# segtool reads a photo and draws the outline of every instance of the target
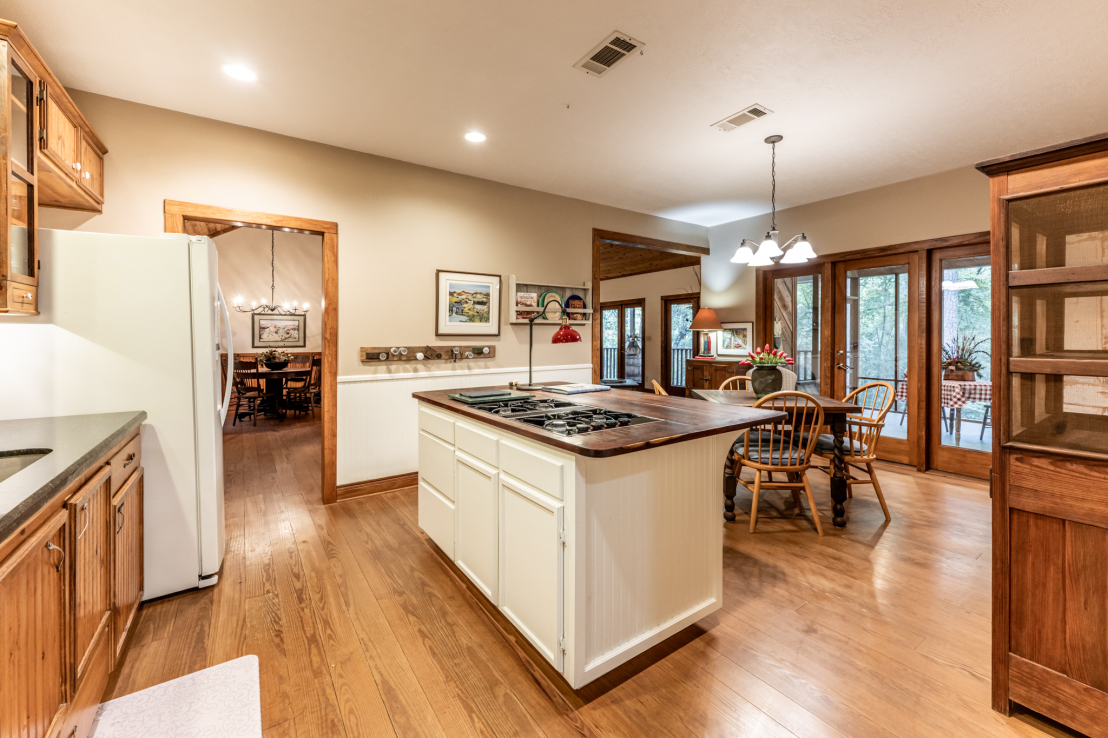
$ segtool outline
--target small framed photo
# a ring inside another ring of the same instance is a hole
[[[718,349],[718,355],[724,355],[745,356],[749,354],[753,339],[753,322],[732,322],[722,324]]]
[[[500,300],[501,276],[497,275],[436,270],[436,336],[450,335],[463,336],[485,335],[500,336]]]
[[[253,324],[252,337],[253,348],[300,348],[306,346],[306,315],[286,315],[254,313],[252,317]]]

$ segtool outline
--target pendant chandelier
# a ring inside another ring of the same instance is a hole
[[[251,303],[251,308],[246,308],[241,304],[245,301],[240,297],[235,298],[234,306],[237,311],[247,313],[287,315],[302,315],[308,313],[309,307],[307,302],[301,304],[294,300],[291,304],[287,301],[278,305],[274,298],[275,290],[275,231],[271,230],[271,295],[268,303],[263,299]]]
[[[753,266],[769,266],[776,263],[789,264],[801,264],[817,256],[803,233],[792,238],[782,246],[778,245],[778,233],[776,225],[776,210],[775,197],[776,191],[775,168],[775,148],[777,143],[783,140],[782,135],[771,135],[764,141],[772,146],[771,167],[771,206],[772,210],[771,227],[760,246],[745,237],[730,262]],[[757,251],[752,250],[751,246],[756,246]],[[773,260],[782,257],[778,263]]]

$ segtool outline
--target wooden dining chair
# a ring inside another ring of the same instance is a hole
[[[242,413],[242,406],[246,404],[246,410],[252,417],[254,426],[256,426],[257,416],[263,397],[262,382],[258,370],[258,365],[256,361],[242,361],[235,359],[233,366],[233,373],[232,377],[235,405],[232,426],[236,424]]]
[[[782,391],[793,391],[797,389],[798,377],[796,373],[782,366],[778,366],[778,371],[783,375]]]
[[[669,393],[655,380],[651,380],[655,394],[658,395],[668,396]]]
[[[719,390],[726,390],[731,389],[735,390],[750,389],[751,378],[747,375],[737,375],[727,379],[720,385]],[[733,383],[736,387],[730,387]]]
[[[736,481],[752,493],[750,532],[755,533],[760,493],[764,489],[786,489],[791,491],[799,513],[801,509],[800,491],[806,495],[817,533],[823,535],[822,525],[811,488],[806,476],[824,415],[822,407],[815,398],[804,393],[782,391],[762,397],[752,406],[782,411],[787,414],[784,419],[752,430],[745,435],[740,449],[737,443],[733,450],[733,471]],[[749,468],[755,473],[752,485],[741,478],[742,468]],[[781,473],[786,481],[773,481],[773,473]],[[764,472],[770,477],[766,482],[761,479]]]
[[[319,395],[321,384],[321,358],[311,358],[311,370],[306,384],[296,387],[290,388],[286,394],[288,406],[306,414],[310,412],[315,419],[315,411],[316,399]]]
[[[895,392],[891,384],[883,382],[874,382],[858,387],[843,399],[848,402],[853,402],[860,407],[859,412],[846,415],[846,430],[844,434],[844,472],[847,477],[847,493],[851,498],[853,486],[857,484],[872,484],[887,521],[892,520],[872,463],[877,460],[876,450],[885,419],[893,404]],[[834,437],[830,434],[821,434],[815,441],[816,454],[832,463],[834,456]],[[814,467],[831,474],[831,465]],[[855,477],[856,472],[865,473],[865,478]]]

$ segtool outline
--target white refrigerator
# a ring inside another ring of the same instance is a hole
[[[218,285],[216,245],[208,238],[166,234],[162,237],[138,237],[41,229],[40,316],[27,318],[4,318],[0,323],[0,340],[7,367],[0,392],[0,419],[9,419],[139,410],[149,414],[142,428],[145,508],[144,599],[214,584],[225,554],[222,429],[231,387],[221,390],[221,351],[233,357],[227,309]]]

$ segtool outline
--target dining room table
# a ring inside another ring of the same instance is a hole
[[[275,397],[274,408],[274,413],[282,422],[287,416],[287,407],[282,410],[285,384],[289,379],[302,377],[307,378],[311,372],[311,367],[287,367],[280,369],[270,369],[261,364],[258,368],[258,373],[265,386],[264,391],[266,397]]]
[[[954,427],[955,445],[960,444],[960,437],[963,408],[973,403],[992,405],[992,381],[963,381],[941,380],[941,407],[953,409],[954,413]],[[899,402],[906,402],[908,398],[908,382],[899,382],[894,399]]]
[[[845,471],[845,449],[844,438],[847,426],[847,416],[862,409],[856,404],[818,395],[810,394],[823,408],[825,423],[829,428],[834,439],[834,454],[831,462],[830,489],[833,502],[833,525],[838,528],[845,528],[847,523],[845,504],[848,494],[847,477]],[[751,407],[760,399],[750,390],[726,390],[692,389],[691,393],[694,398],[724,404],[746,407]],[[725,520],[733,523],[736,519],[734,508],[735,484],[727,484],[725,488]],[[731,462],[728,458],[728,470]]]

